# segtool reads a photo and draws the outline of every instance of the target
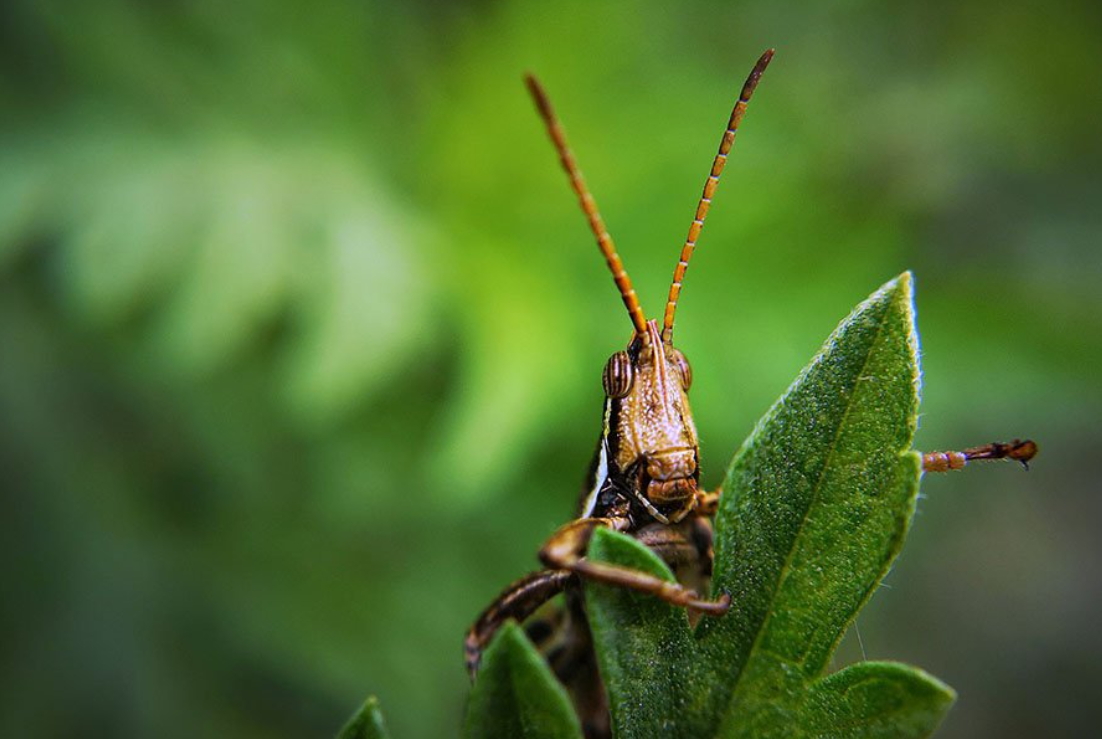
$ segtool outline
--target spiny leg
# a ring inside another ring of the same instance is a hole
[[[730,596],[726,594],[716,601],[701,600],[697,593],[676,583],[667,581],[649,574],[618,566],[588,561],[584,556],[594,530],[601,527],[624,531],[631,523],[625,518],[589,518],[575,520],[556,531],[540,551],[540,560],[550,567],[569,570],[587,578],[608,584],[620,586],[653,595],[672,604],[713,615],[723,615],[730,607]]]
[[[566,569],[539,571],[528,575],[510,585],[492,602],[469,629],[465,642],[466,664],[472,681],[477,673],[483,651],[498,629],[510,618],[521,622],[531,615],[543,604],[566,588],[568,583],[576,576]]]
[[[1011,459],[1019,462],[1028,470],[1028,462],[1037,454],[1037,445],[1031,440],[1022,440],[1016,439],[1007,443],[996,442],[959,451],[932,452],[923,454],[923,472],[944,472],[961,469],[971,460],[988,460]]]
[[[714,491],[704,491],[698,490],[696,494],[696,500],[694,510],[698,515],[708,517],[714,517],[717,513],[721,490],[718,489]]]

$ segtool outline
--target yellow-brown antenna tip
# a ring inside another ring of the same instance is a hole
[[[766,68],[771,61],[775,53],[775,49],[771,48],[763,52],[751,71],[743,87],[741,98],[748,101]]]
[[[763,73],[776,51],[770,47],[760,56],[743,84],[739,97],[734,106],[707,178],[673,276],[663,317],[663,338],[668,341],[672,340],[675,314],[684,276],[712,202],[713,197],[744,114]]]
[[[553,116],[552,110],[549,99],[542,85],[536,76],[532,72],[527,72],[523,75],[525,84],[537,106],[538,110],[542,117],[546,119]]]

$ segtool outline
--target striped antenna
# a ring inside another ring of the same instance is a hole
[[[618,255],[611,237],[608,233],[593,198],[589,192],[571,151],[566,142],[564,131],[553,110],[548,97],[538,80],[532,74],[527,74],[524,80],[546,125],[549,134],[558,153],[563,167],[577,196],[600,248],[612,273],[620,294],[638,335],[645,335],[647,331],[646,319],[635,291]]]
[[[734,107],[706,182],[676,268],[673,277],[664,314],[662,337],[666,341],[671,341],[674,322],[674,316],[685,273],[710,206],[713,196],[745,111],[762,74],[774,55],[774,49],[769,49],[763,53],[755,65],[744,84],[739,98]]]

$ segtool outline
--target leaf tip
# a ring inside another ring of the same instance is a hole
[[[867,302],[878,302],[878,299],[888,304],[902,317],[903,329],[906,334],[905,341],[910,363],[912,367],[915,403],[916,409],[921,396],[922,379],[921,362],[921,348],[917,325],[914,297],[914,276],[912,271],[906,270],[884,284]]]
[[[546,661],[515,621],[509,620],[498,630],[484,653],[483,663],[469,697],[463,735],[469,739],[493,739],[523,735],[532,739],[570,738],[581,739],[580,724],[565,688],[555,677]]]
[[[634,538],[606,528],[598,528],[594,533],[589,546],[588,557],[593,560],[606,562],[643,571],[670,581],[675,579],[668,566],[654,552]]]
[[[500,629],[500,634],[499,638],[504,642],[519,643],[523,643],[526,639],[522,627],[514,619],[508,619]]]
[[[337,739],[386,739],[388,735],[382,715],[377,697],[368,696],[357,711],[342,728],[338,734]]]
[[[907,269],[897,279],[901,286],[901,299],[908,328],[907,345],[912,360],[914,376],[914,388],[916,409],[921,398],[922,384],[921,351],[920,337],[918,333],[914,297],[914,282],[913,273]]]
[[[891,294],[893,298],[903,303],[909,304],[913,302],[914,284],[914,275],[910,270],[906,270],[884,284],[877,292],[880,294]]]

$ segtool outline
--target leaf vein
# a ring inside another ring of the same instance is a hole
[[[800,524],[794,537],[768,602],[772,605],[788,576],[794,555],[811,513],[818,501],[823,482],[841,436],[852,410],[857,387],[863,380],[862,376],[881,340],[885,324],[891,311],[889,306],[878,322],[876,333],[870,345],[848,399],[822,468],[813,486],[809,502],[801,518]],[[742,685],[742,678],[746,671],[746,667],[752,660],[774,614],[772,607],[761,622],[756,633],[755,638],[737,675],[730,694],[733,700]],[[728,713],[730,715],[730,701]]]

